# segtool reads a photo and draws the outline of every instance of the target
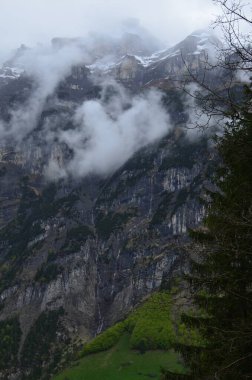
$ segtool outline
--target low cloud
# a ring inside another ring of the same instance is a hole
[[[102,35],[106,34],[113,36],[120,34],[122,28],[122,23],[125,19],[134,18],[139,19],[141,25],[166,44],[174,44],[196,29],[204,28],[211,22],[216,12],[216,8],[211,0],[168,0],[157,0],[153,1],[137,0],[110,0],[106,1],[96,0],[1,0],[0,29],[2,38],[0,42],[0,52],[15,48],[21,44],[34,45],[38,42],[46,43],[55,36],[66,36],[70,37],[85,36],[92,31]],[[137,25],[133,22],[123,25],[123,30],[135,30]]]
[[[114,82],[110,82],[103,85],[102,99],[86,101],[77,109],[74,118],[76,126],[74,129],[66,130],[61,132],[58,137],[60,142],[65,144],[72,150],[73,154],[72,159],[62,168],[56,160],[51,160],[46,171],[47,176],[52,178],[59,177],[63,177],[67,175],[82,176],[89,174],[105,175],[109,174],[118,168],[124,163],[137,151],[141,148],[156,141],[164,136],[168,132],[171,127],[168,115],[162,105],[162,93],[152,90],[144,94],[132,97],[119,85]],[[109,95],[112,90],[113,95]]]
[[[68,110],[60,105],[55,93],[58,86],[71,72],[73,66],[81,64],[88,64],[92,62],[94,54],[91,44],[84,48],[83,39],[63,40],[56,41],[49,47],[41,46],[31,49],[25,49],[15,60],[15,64],[22,68],[33,81],[33,88],[29,97],[25,103],[11,110],[9,122],[0,121],[0,132],[1,142],[10,141],[23,149],[23,142],[28,142],[36,149],[37,145],[46,152],[43,163],[45,175],[50,179],[57,179],[67,177],[83,177],[90,174],[105,176],[110,174],[121,166],[138,150],[155,142],[167,134],[173,127],[168,114],[162,103],[162,92],[152,89],[137,95],[130,93],[121,85],[114,80],[108,78],[101,83],[99,78],[93,78],[95,85],[101,88],[99,99],[87,100],[82,103],[68,103]],[[195,139],[200,133],[194,129],[199,119],[197,113],[200,109],[196,107],[193,97],[188,97],[186,106],[189,114],[188,137]],[[47,109],[49,100],[55,112],[50,116],[42,118],[42,112]],[[194,93],[199,89],[191,86],[188,91]],[[202,112],[200,117],[207,118]],[[132,20],[132,28],[136,26]]]
[[[7,123],[0,120],[0,135],[2,139],[6,139],[11,138],[18,142],[22,141],[29,133],[33,131],[39,121],[42,111],[49,96],[53,95],[57,86],[71,71],[72,66],[79,64],[87,59],[86,53],[76,44],[72,44],[59,48],[52,46],[38,46],[32,49],[25,49],[15,60],[15,65],[23,69],[26,74],[33,80],[33,90],[30,96],[24,104],[15,108],[10,111],[10,121]]]
[[[64,78],[71,73],[72,67],[79,64],[86,64],[92,61],[92,53],[89,47],[85,49],[80,39],[76,39],[66,43],[54,43],[50,47],[38,46],[32,49],[24,49],[14,60],[15,65],[23,69],[27,76],[32,79],[32,91],[25,103],[17,106],[10,111],[10,121],[0,121],[0,136],[2,141],[14,143],[22,150],[25,142],[29,141],[31,145],[45,146],[49,162],[45,172],[46,176],[50,178],[59,178],[71,175],[81,177],[91,173],[101,175],[105,175],[117,169],[139,149],[163,137],[171,127],[168,115],[162,105],[162,93],[152,90],[139,95],[132,96],[120,85],[116,81],[109,79],[102,83],[98,82],[101,92],[99,99],[85,101],[80,105],[76,103],[70,105],[70,112],[66,113],[59,108],[59,102],[55,95],[56,88]],[[42,112],[48,108],[48,101],[56,111],[56,115],[42,118]],[[62,157],[67,152],[71,152],[66,160],[60,159],[53,152],[58,152],[62,149]],[[99,79],[93,78],[96,85]],[[54,147],[59,145],[59,149]]]

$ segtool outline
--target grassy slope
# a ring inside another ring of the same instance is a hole
[[[172,351],[148,351],[143,354],[141,354],[137,351],[130,349],[130,335],[125,333],[114,347],[107,351],[89,355],[81,359],[76,366],[73,367],[66,370],[59,375],[53,378],[53,380],[128,380],[159,379],[160,375],[160,368],[163,367],[178,371],[183,371],[183,366],[179,363],[177,355]]]
[[[180,318],[172,319],[172,297],[170,293],[166,292],[158,292],[153,294],[124,320],[109,328],[84,346],[82,350],[79,354],[80,359],[75,365],[67,369],[52,379],[56,380],[133,380],[153,378],[159,379],[160,375],[160,368],[164,367],[174,372],[184,372],[185,370],[179,361],[179,357],[172,349],[176,343],[184,342],[192,345],[200,343],[199,334],[193,329],[189,329],[181,322]]]

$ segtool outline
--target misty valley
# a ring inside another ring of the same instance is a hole
[[[194,31],[179,42],[166,47],[133,19],[125,22],[123,33],[107,35],[95,33],[82,37],[53,37],[49,44],[38,44],[32,47],[22,44],[1,61],[0,74],[0,380],[136,380],[153,379],[170,380],[246,380],[252,378],[251,273],[252,204],[251,151],[251,75],[252,68],[251,33],[235,35],[235,27],[241,22],[252,24],[247,8],[236,2],[218,1],[220,15],[217,21],[217,30],[207,28]]]

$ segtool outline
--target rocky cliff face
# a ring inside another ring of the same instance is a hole
[[[200,79],[204,78],[209,84],[213,76],[217,77],[217,71],[207,72],[208,63],[212,64],[217,50],[220,46],[220,41],[214,36],[204,31],[197,31],[178,44],[171,48],[156,52],[148,56],[140,55],[132,53],[128,53],[124,56],[118,59],[115,65],[109,65],[103,68],[104,71],[112,75],[127,86],[131,88],[139,87],[149,85],[159,85],[164,88],[167,85],[171,86],[171,81],[183,81],[187,78],[191,80],[190,75]],[[98,65],[90,65],[91,69],[95,70]],[[174,88],[174,82],[172,86]]]
[[[122,167],[109,178],[100,178],[92,176],[77,180],[61,180],[55,183],[47,183],[42,174],[44,166],[51,156],[63,165],[67,155],[62,146],[56,143],[50,151],[38,144],[34,146],[27,140],[18,150],[11,145],[0,147],[0,321],[17,319],[21,329],[17,351],[12,355],[13,365],[0,368],[4,380],[10,373],[18,379],[28,374],[34,362],[27,360],[27,352],[31,351],[32,343],[46,325],[46,320],[53,320],[55,333],[52,343],[48,348],[48,364],[57,357],[53,344],[64,346],[68,339],[74,340],[77,336],[87,340],[122,318],[149,294],[170,280],[184,265],[184,248],[188,241],[187,230],[201,223],[205,210],[199,200],[203,185],[207,183],[214,155],[204,137],[193,142],[187,139],[179,126],[159,142],[138,152]],[[126,55],[118,65],[109,70],[109,74],[129,87],[138,91],[151,80],[160,80],[168,75],[180,75],[184,70],[176,50],[169,52],[147,66],[135,56]],[[60,86],[57,91],[60,98],[65,100],[64,107],[68,109],[80,99],[96,97],[99,90],[89,79],[92,67],[74,67],[72,73]],[[173,107],[170,111],[172,117],[178,124],[185,123],[186,115]],[[196,54],[188,58],[194,66],[199,58]],[[11,84],[21,79],[9,79]],[[173,96],[169,92],[167,100]]]
[[[145,297],[170,279],[184,264],[183,248],[187,242],[187,229],[199,225],[204,215],[204,208],[199,201],[202,185],[207,181],[211,154],[207,148],[207,142],[203,140],[193,144],[188,142],[181,134],[178,138],[175,134],[168,137],[157,145],[139,152],[109,179],[88,178],[77,184],[63,182],[56,185],[45,186],[36,174],[23,179],[20,175],[24,174],[21,169],[18,177],[15,173],[15,191],[7,194],[2,186],[6,197],[2,203],[2,218],[6,227],[1,230],[1,320],[18,315],[22,332],[20,353],[31,328],[41,313],[62,308],[65,313],[62,318],[66,334],[72,338],[78,336],[87,339],[121,319]],[[6,172],[1,178],[1,182],[10,175],[12,166],[19,167],[18,161],[7,166]],[[4,216],[4,209],[8,216]]]

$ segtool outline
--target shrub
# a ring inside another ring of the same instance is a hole
[[[89,343],[85,345],[83,349],[80,354],[81,357],[86,355],[89,354],[98,352],[106,350],[114,346],[119,340],[121,336],[125,330],[125,324],[122,322],[120,322],[106,330],[106,331],[99,335]]]

